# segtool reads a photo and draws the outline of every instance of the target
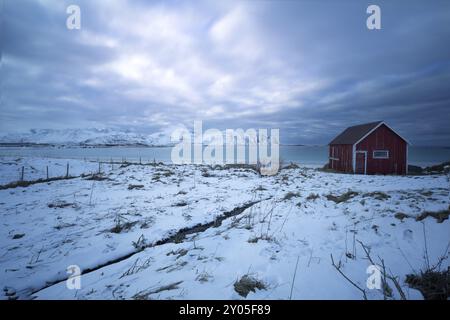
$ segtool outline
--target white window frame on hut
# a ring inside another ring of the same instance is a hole
[[[372,158],[375,159],[389,159],[389,150],[373,150]],[[376,153],[384,153],[384,155],[376,155]]]

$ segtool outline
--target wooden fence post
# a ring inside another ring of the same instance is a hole
[[[69,175],[69,163],[67,163],[66,170],[66,179]]]
[[[48,166],[46,166],[46,177],[47,181],[49,178],[49,173]]]
[[[24,181],[24,166],[22,166],[21,173],[21,181]]]

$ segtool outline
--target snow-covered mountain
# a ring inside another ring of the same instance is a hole
[[[65,146],[131,146],[135,145],[150,146],[172,146],[179,141],[171,142],[170,137],[173,132],[177,129],[187,130],[191,136],[191,141],[195,142],[195,133],[183,126],[177,127],[169,127],[164,131],[148,134],[139,133],[134,131],[122,131],[110,128],[102,129],[93,128],[87,129],[32,129],[24,133],[16,133],[0,134],[0,144],[15,144],[28,145],[33,144]],[[204,129],[202,138],[204,144],[223,143],[215,139]],[[226,136],[225,131],[220,131],[222,135],[225,142]],[[255,143],[259,142],[257,136],[251,140]],[[249,140],[245,140],[246,145]]]
[[[39,144],[64,145],[87,145],[91,146],[98,145],[135,145],[158,146],[166,146],[173,145],[170,140],[171,129],[164,132],[159,132],[151,134],[145,134],[129,131],[121,131],[114,129],[65,129],[61,130],[47,129],[33,129],[25,133],[10,133],[0,137],[0,143],[4,143]]]

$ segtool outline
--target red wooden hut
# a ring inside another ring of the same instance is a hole
[[[329,143],[329,168],[339,171],[352,173],[365,174],[407,174],[408,166],[408,148],[409,142],[396,132],[383,121],[369,123],[353,126],[346,129]]]

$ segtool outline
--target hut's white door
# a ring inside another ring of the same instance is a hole
[[[355,166],[355,173],[360,174],[366,174],[367,170],[367,151],[356,151]]]

